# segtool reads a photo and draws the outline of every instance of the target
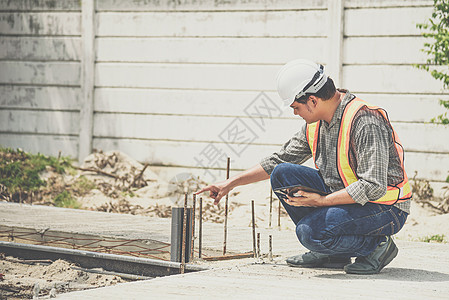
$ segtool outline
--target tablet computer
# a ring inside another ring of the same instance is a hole
[[[279,193],[287,197],[287,195],[291,197],[297,197],[296,193],[300,191],[310,192],[312,193],[316,193],[324,196],[329,194],[329,192],[327,192],[319,190],[305,186],[300,185],[297,185],[293,186],[285,188],[274,189],[274,191]]]

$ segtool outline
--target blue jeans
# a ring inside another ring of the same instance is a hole
[[[371,203],[367,203],[363,206],[359,204],[352,204],[323,207],[301,207],[291,206],[284,201],[282,195],[275,192],[292,220],[296,226],[296,234],[301,244],[309,250],[324,254],[335,256],[349,257],[368,256],[385,238],[398,232],[404,224],[408,214],[394,206]],[[273,190],[280,188],[286,188],[299,184],[320,190],[330,192],[329,188],[325,184],[319,172],[314,169],[299,165],[287,163],[280,163],[271,174],[271,183]]]

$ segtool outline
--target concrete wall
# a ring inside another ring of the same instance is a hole
[[[80,44],[81,40],[80,21],[81,9],[78,1],[0,1],[0,146],[20,147],[30,151],[57,154],[60,149],[64,154],[76,157],[78,153],[79,109],[81,104],[80,83]]]
[[[387,109],[406,149],[406,161],[409,177],[418,171],[418,177],[431,180],[436,188],[441,187],[449,169],[449,131],[446,127],[426,123],[441,112],[438,99],[449,99],[449,93],[427,73],[411,66],[425,61],[426,57],[420,50],[425,42],[416,26],[431,16],[433,1],[405,0],[302,0],[244,0],[223,1],[219,0],[149,1],[104,0],[64,1],[25,0],[13,1],[0,0],[0,145],[56,155],[60,150],[65,155],[83,158],[92,147],[105,150],[119,149],[139,160],[163,165],[193,168],[224,168],[226,155],[231,157],[233,168],[242,169],[256,164],[260,158],[278,149],[303,124],[279,100],[275,90],[275,75],[280,66],[291,59],[303,57],[325,64],[329,73],[340,87],[348,88],[362,98]],[[212,181],[219,171],[200,170]]]

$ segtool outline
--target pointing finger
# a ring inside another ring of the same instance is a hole
[[[201,190],[194,193],[196,195],[197,195],[206,191],[207,191],[211,190],[211,186],[208,186],[201,189]]]

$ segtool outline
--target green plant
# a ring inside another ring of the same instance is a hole
[[[93,189],[97,188],[97,187],[94,182],[91,181],[84,176],[83,175],[79,177],[78,177],[71,187],[75,195],[79,196],[83,196],[90,192]]]
[[[12,150],[14,149],[0,147],[0,185],[5,187],[11,198],[17,198],[17,193],[20,197],[25,196],[29,193],[37,190],[41,187],[47,185],[40,177],[40,173],[49,168],[62,175],[66,169],[71,168],[71,158],[63,157],[58,158],[44,155],[39,153],[35,155],[27,153],[20,149]]]
[[[131,198],[136,196],[136,195],[133,191],[129,190],[127,191],[122,191],[121,194],[123,197],[131,197]]]
[[[54,204],[58,207],[73,208],[77,209],[81,207],[81,206],[77,200],[67,191],[63,191],[63,192],[57,195],[54,200]]]
[[[423,51],[429,56],[425,64],[418,64],[417,67],[430,72],[431,76],[438,80],[442,80],[444,88],[449,88],[449,75],[447,69],[439,69],[434,66],[449,66],[449,1],[445,0],[434,0],[434,9],[428,24],[416,24],[419,29],[425,30],[422,34],[424,37],[430,39],[431,41],[425,43]],[[446,125],[449,124],[449,119],[447,113],[447,111],[431,120],[432,122]],[[445,110],[449,110],[449,100],[440,100],[440,105],[442,105]]]
[[[428,236],[421,239],[422,242],[426,242],[428,243],[432,242],[443,243],[445,240],[445,235],[441,235],[437,234],[437,235]]]

